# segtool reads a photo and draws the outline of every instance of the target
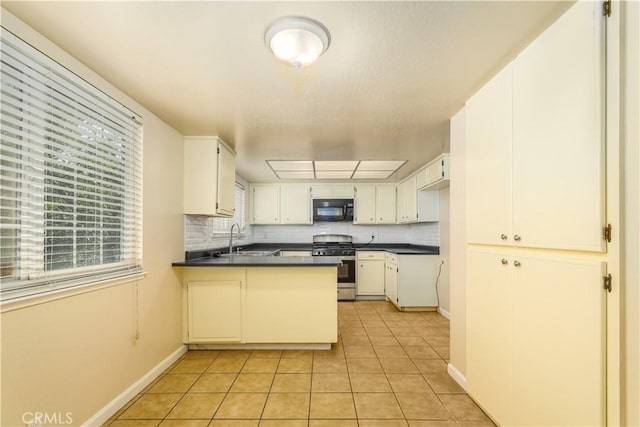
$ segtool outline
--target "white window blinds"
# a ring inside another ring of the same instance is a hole
[[[1,206],[0,265],[2,298],[51,290],[140,272],[142,257],[142,127],[141,118],[105,94],[4,29],[1,34],[1,127],[0,178]]]
[[[224,234],[228,235],[231,227],[234,223],[238,223],[240,227],[240,232],[244,234],[245,226],[245,190],[244,186],[237,182],[235,183],[234,204],[234,216],[231,218],[213,218],[213,234]]]

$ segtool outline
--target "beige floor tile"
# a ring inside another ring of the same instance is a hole
[[[354,373],[350,375],[351,384],[353,392],[391,392],[392,390],[385,374],[360,374]]]
[[[147,392],[150,393],[186,393],[198,378],[200,374],[167,374],[154,384]]]
[[[303,392],[310,392],[311,388],[311,374],[276,374],[271,389],[271,393],[280,393]]]
[[[316,393],[312,392],[311,395],[310,414],[310,418],[317,419],[355,419],[356,417],[353,396],[351,393]]]
[[[345,347],[348,346],[370,346],[371,344],[368,337],[366,336],[345,336],[347,337],[343,337],[343,344]]]
[[[205,358],[194,358],[192,359],[184,359],[179,362],[171,369],[170,373],[202,373],[212,364],[212,360]]]
[[[159,420],[116,420],[106,425],[106,426],[111,427],[154,427],[158,426],[161,421]],[[357,427],[357,423],[356,426]]]
[[[397,327],[391,327],[392,326],[389,327],[394,336],[399,337],[409,337],[420,336],[421,331],[417,328],[409,326]]]
[[[430,346],[437,347],[448,347],[450,344],[449,338],[444,336],[435,336],[433,337],[426,337],[425,339]]]
[[[377,359],[348,359],[347,362],[349,373],[382,373],[384,372],[380,363]]]
[[[314,362],[316,359],[320,359],[339,358],[344,359],[344,351],[342,347],[342,346],[339,347],[334,349],[328,350],[318,350],[314,351],[314,357],[313,355]]]
[[[267,395],[266,393],[228,393],[214,416],[215,419],[259,419],[263,410],[266,401]]]
[[[351,392],[351,387],[349,377],[346,373],[340,374],[318,374],[314,373],[312,376],[311,387],[312,392]]]
[[[286,420],[299,419],[308,419],[309,413],[309,407],[310,393],[271,393],[268,397],[262,416],[262,418],[269,419],[282,419]]]
[[[309,427],[358,427],[358,422],[355,420],[346,420],[348,419],[340,420],[315,420],[311,419],[309,422]]]
[[[242,373],[237,376],[230,390],[231,393],[246,392],[255,392],[268,393],[270,390],[272,382],[273,382],[274,374],[248,374]]]
[[[259,426],[260,427],[308,427],[308,420],[284,420],[278,419],[280,420],[261,420]]]
[[[483,421],[479,420],[469,421],[457,421],[457,425],[460,427],[495,427],[496,425],[489,419]]]
[[[244,365],[246,360],[242,357],[236,358],[225,358],[221,354],[209,367],[205,373],[239,373]]]
[[[407,419],[421,420],[450,420],[450,415],[446,408],[440,401],[437,396],[433,394],[413,393],[396,393],[396,397],[401,407],[403,412]]]
[[[227,392],[231,387],[237,375],[238,374],[202,374],[189,391],[192,393],[204,393]]]
[[[311,373],[312,365],[312,358],[289,358],[285,359],[281,359],[277,368],[277,373]]]
[[[282,354],[282,358],[285,359],[293,358],[298,359],[312,359],[313,357],[314,351],[312,350],[284,350]]]
[[[340,334],[345,337],[348,336],[356,336],[365,337],[368,335],[363,327],[357,327],[355,328],[340,328]]]
[[[186,394],[167,416],[170,419],[211,419],[225,396],[225,393],[197,393],[195,394]]]
[[[409,336],[407,337],[397,337],[397,340],[403,347],[408,346],[424,346],[428,345],[424,339],[420,336]]]
[[[377,345],[373,347],[378,358],[407,358],[409,357],[405,351],[403,350],[401,346],[397,345],[388,346],[384,345]]]
[[[367,334],[370,338],[374,336],[379,337],[393,337],[393,335],[391,331],[385,326],[386,327],[370,327],[366,329]]]
[[[210,420],[208,419],[200,419],[196,420],[188,419],[182,419],[174,420],[164,419],[159,425],[159,427],[208,427]]]
[[[374,319],[373,315],[371,318],[363,319],[362,318],[362,323],[365,329],[376,327],[379,327],[386,328],[386,325],[382,319],[376,314]]]
[[[359,427],[408,427],[407,421],[403,419],[391,420],[379,420],[359,419]]]
[[[244,373],[275,373],[277,369],[280,358],[249,358],[244,365],[241,372]]]
[[[175,394],[146,394],[141,397],[122,414],[120,415],[119,419],[160,419],[164,418],[183,395],[181,394]]]
[[[446,395],[442,395],[438,396],[440,400],[456,420],[461,421],[490,421],[483,411],[477,406],[473,400],[466,395],[462,394],[450,394]]]
[[[439,358],[437,359],[423,359],[415,358],[411,359],[418,369],[422,374],[427,374],[442,373],[447,371],[447,366],[446,362]]]
[[[345,345],[344,352],[345,350],[345,358],[349,359],[352,358],[378,358],[372,346],[369,344],[364,346],[349,346]]]
[[[345,359],[339,358],[314,358],[313,363],[313,373],[347,373],[347,367]]]
[[[379,359],[385,373],[418,373],[417,369],[410,359]]]
[[[252,353],[252,350],[223,350],[219,356],[218,359],[227,359],[246,360],[249,358]]]
[[[447,336],[443,331],[438,328],[434,326],[429,326],[431,327],[422,328],[421,333],[420,335],[426,340],[431,337],[445,337]]]
[[[227,419],[223,420],[219,420],[213,419],[209,425],[209,427],[258,427],[259,420],[255,419],[256,420],[231,420]]]
[[[440,373],[426,374],[422,374],[436,394],[447,393],[445,394],[458,393],[465,394],[464,390],[445,372]]]
[[[433,392],[431,388],[420,374],[387,374],[387,378],[392,388],[395,393],[425,393],[432,394]]]
[[[277,358],[277,359],[281,358],[282,354],[282,350],[254,350],[249,357],[249,359],[254,359],[258,358],[260,359],[273,358]]]
[[[433,348],[439,356],[446,360],[449,360],[450,356],[450,347],[443,347],[435,346]]]
[[[222,351],[218,350],[191,350],[186,353],[184,357],[185,359],[200,358],[214,359],[218,357]]]
[[[357,415],[359,419],[369,418],[370,419],[402,419],[404,416],[393,393],[354,393],[353,395],[356,407]]]
[[[405,346],[404,349],[411,358],[421,358],[425,359],[434,358],[440,358],[440,354],[439,356],[434,349],[426,345],[421,346]]]
[[[388,345],[398,346],[400,345],[398,341],[395,337],[391,336],[369,336],[369,339],[374,348],[377,346],[390,346]]]
[[[408,420],[409,427],[458,427],[458,424],[454,421],[432,420]]]

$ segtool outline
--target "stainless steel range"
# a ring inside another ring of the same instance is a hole
[[[338,256],[342,262],[342,266],[338,266],[338,275],[337,279],[338,285],[338,289],[337,296],[338,300],[355,300],[356,288],[356,254],[352,236],[348,235],[332,234],[325,234],[321,235],[315,235],[313,239],[312,256]]]

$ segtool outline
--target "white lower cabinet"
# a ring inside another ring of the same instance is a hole
[[[379,251],[362,251],[357,253],[357,271],[356,275],[357,281],[357,295],[372,296],[385,295],[385,252]]]
[[[243,298],[245,279],[244,269],[232,268],[214,276],[198,274],[185,276],[184,299],[186,318],[184,334],[186,342],[212,343],[217,342],[241,342],[243,338]]]
[[[407,309],[434,308],[438,307],[437,284],[439,265],[439,255],[399,255],[387,253],[385,273],[385,292],[387,299],[400,309]]]
[[[606,339],[606,292],[601,288],[606,264],[599,258],[561,253],[479,247],[469,247],[467,254],[467,391],[500,425],[581,426],[606,424],[606,373],[605,369]]]

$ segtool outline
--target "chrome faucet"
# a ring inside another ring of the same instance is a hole
[[[230,230],[229,241],[229,255],[231,256],[233,253],[233,229],[236,225],[239,233],[240,233],[240,227],[238,223],[233,223]]]

